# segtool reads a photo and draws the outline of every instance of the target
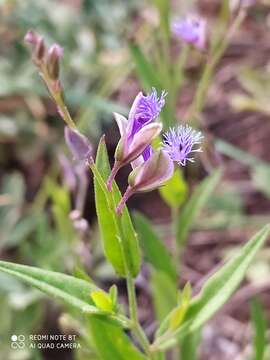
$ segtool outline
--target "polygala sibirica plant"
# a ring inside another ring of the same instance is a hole
[[[73,317],[77,315],[78,332],[86,338],[85,344],[92,344],[96,359],[113,360],[125,359],[140,360],[154,360],[165,359],[168,351],[176,358],[186,360],[186,344],[197,344],[198,333],[204,325],[232,295],[244,277],[247,269],[258,250],[263,246],[269,231],[269,226],[264,227],[229,261],[208,278],[201,290],[196,296],[192,296],[192,289],[189,282],[180,290],[178,270],[180,265],[182,250],[195,219],[201,209],[207,202],[221,178],[222,170],[218,169],[207,177],[192,194],[189,200],[182,206],[177,192],[180,180],[180,169],[190,163],[194,163],[196,154],[202,152],[203,142],[203,134],[186,123],[178,124],[164,131],[159,116],[162,112],[170,95],[166,90],[159,90],[153,87],[148,93],[139,92],[132,105],[127,119],[121,114],[113,113],[121,135],[115,151],[113,168],[110,168],[104,135],[100,140],[96,155],[90,141],[77,128],[64,101],[63,87],[60,78],[60,62],[64,52],[57,43],[48,48],[41,36],[30,30],[25,37],[26,43],[30,45],[33,61],[46,85],[60,115],[65,122],[64,137],[73,161],[92,171],[94,181],[95,203],[102,244],[105,257],[119,277],[126,279],[129,311],[119,304],[116,284],[106,291],[98,287],[94,282],[86,280],[87,276],[77,277],[33,267],[0,261],[0,270],[17,277],[49,295],[59,299],[77,311],[71,313]],[[131,196],[137,193],[148,192],[160,188],[162,197],[172,209],[172,242],[170,251],[147,219],[141,214],[135,213],[131,219],[126,203]],[[157,320],[150,326],[152,330],[149,335],[139,321],[135,282],[135,278],[140,274],[142,259],[142,252],[150,266],[150,289],[154,289],[152,296],[156,310]],[[205,49],[205,21],[200,19],[189,18],[173,23],[173,31],[181,37],[183,41],[200,49]],[[122,196],[116,182],[118,171],[125,166],[132,166],[127,181],[127,187]]]

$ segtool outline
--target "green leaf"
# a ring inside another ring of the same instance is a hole
[[[270,229],[270,225],[267,225],[250,239],[248,243],[229,261],[216,272],[204,285],[199,295],[192,300],[182,325],[170,336],[158,338],[153,346],[157,346],[160,350],[164,350],[176,345],[178,341],[186,335],[195,332],[215,314],[231,296],[243,279],[248,267],[254,258],[257,252],[263,245],[267,238]],[[170,321],[168,316],[160,327],[165,328],[164,323]]]
[[[91,292],[91,297],[94,303],[97,307],[98,308],[106,312],[113,312],[114,305],[111,298],[105,291],[101,290],[95,290]]]
[[[160,17],[160,25],[164,35],[167,40],[167,42],[170,37],[170,2],[167,0],[154,0],[154,2],[156,5],[156,6],[158,9]]]
[[[83,312],[91,314],[101,313],[93,304],[90,297],[90,292],[98,290],[96,286],[83,280],[64,274],[56,272],[44,270],[39,268],[8,262],[0,261],[0,271],[12,275],[47,294],[55,298],[63,301],[67,304],[72,306]]]
[[[119,242],[119,236],[117,226],[113,209],[109,207],[106,193],[103,191],[101,186],[94,176],[95,199],[96,209],[99,226],[104,252],[107,259],[111,263],[117,274],[124,276],[125,274],[125,267],[124,262],[122,257],[121,246]],[[104,150],[104,146],[101,141],[97,151],[96,160],[96,166],[105,182],[110,173],[110,169],[108,166],[108,161],[107,157],[106,150]]]
[[[177,287],[176,282],[171,279],[166,273],[159,271],[153,270],[151,277],[151,286],[155,311],[157,319],[160,321],[164,320],[164,319],[177,304]]]
[[[188,189],[187,184],[183,178],[181,170],[178,168],[176,168],[173,176],[166,182],[164,186],[162,186],[159,190],[161,196],[168,206],[176,209],[180,207],[185,200],[186,198]]]
[[[162,86],[159,79],[157,72],[155,72],[153,65],[148,61],[144,54],[139,46],[133,43],[134,44],[130,44],[130,51],[136,66],[137,72],[143,85],[145,89],[149,90],[153,87],[155,87],[158,91],[162,90]]]
[[[134,217],[135,227],[138,234],[140,244],[143,250],[146,260],[157,270],[161,271],[165,273],[174,281],[176,281],[177,275],[176,269],[171,256],[168,250],[154,230],[149,221],[141,214],[135,212]]]
[[[200,329],[196,331],[185,336],[181,339],[180,350],[181,355],[181,359],[188,360],[198,360],[198,352],[201,339],[201,333]]]
[[[171,312],[170,319],[170,323],[169,328],[170,330],[174,330],[179,327],[181,323],[182,323],[188,308],[190,302],[191,292],[191,287],[189,282],[185,286],[181,295],[180,304]]]
[[[254,360],[263,360],[266,348],[267,342],[266,331],[267,333],[267,323],[265,315],[262,306],[257,300],[253,300],[251,304],[251,316],[253,325],[254,333],[254,338],[253,345],[254,356],[251,358]]]
[[[126,277],[126,265],[131,275],[136,277],[140,269],[141,259],[137,236],[133,227],[126,205],[123,210],[122,216],[118,217],[115,211],[116,204],[121,200],[121,194],[115,182],[114,181],[112,193],[109,192],[105,184],[111,171],[110,167],[104,138],[102,138],[99,145],[96,158],[96,169],[99,173],[94,174],[95,197],[97,214],[103,245],[105,255],[114,268],[118,275]],[[101,179],[98,178],[100,175]]]
[[[116,285],[112,285],[109,290],[109,294],[113,305],[113,310],[116,311],[117,311],[118,305],[117,303],[118,299],[118,290]]]
[[[92,316],[89,320],[92,338],[95,345],[96,349],[102,360],[146,360],[142,353],[139,352],[132,343],[127,335],[123,331],[120,327],[114,324],[110,323],[104,318],[97,316]]]
[[[193,224],[201,209],[204,207],[219,181],[221,177],[222,173],[221,169],[218,169],[211,175],[201,182],[201,183],[196,189],[191,196],[189,200],[182,210],[179,218],[177,224],[176,234],[178,243],[181,245],[186,241],[189,231]]]

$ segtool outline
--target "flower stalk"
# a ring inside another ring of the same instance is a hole
[[[222,56],[227,48],[232,37],[239,28],[244,20],[246,16],[246,8],[241,8],[238,13],[234,21],[229,30],[220,44],[213,54],[208,60],[205,66],[198,86],[195,94],[194,99],[186,115],[186,119],[190,119],[193,121],[199,115],[202,110],[205,100],[209,86],[211,80],[215,69]]]

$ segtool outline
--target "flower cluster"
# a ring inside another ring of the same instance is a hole
[[[193,149],[193,146],[201,143],[203,137],[201,133],[197,131],[192,129],[189,125],[181,125],[175,129],[170,129],[164,136],[164,151],[168,153],[171,159],[180,165],[185,166],[187,161],[194,162],[194,158],[190,157],[189,158],[189,154],[196,152],[202,152],[201,148]]]
[[[159,98],[156,89],[152,89],[152,93],[144,96],[141,91],[136,97],[131,108],[128,119],[119,114],[115,113],[115,118],[118,125],[121,136],[115,152],[115,162],[107,183],[108,190],[111,191],[113,181],[119,169],[125,165],[131,164],[132,170],[128,178],[128,186],[116,210],[120,215],[126,202],[134,193],[151,191],[161,186],[172,177],[174,170],[174,161],[179,165],[185,166],[188,161],[193,162],[194,158],[189,156],[193,153],[202,151],[200,147],[193,148],[200,144],[203,137],[201,133],[193,129],[187,125],[181,125],[176,128],[169,129],[164,135],[162,145],[159,150],[154,150],[151,145],[152,141],[162,132],[162,125],[155,121],[160,113],[165,103],[165,98],[166,94],[163,90]],[[65,136],[66,142],[75,160],[80,161],[89,162],[92,158],[92,147],[87,138],[76,130],[66,127],[65,130]]]
[[[151,143],[154,138],[159,135],[162,129],[161,125],[153,122],[157,117],[165,103],[165,98],[166,94],[163,90],[160,97],[158,97],[156,90],[152,88],[152,94],[145,96],[140,92],[137,96],[132,106],[127,121],[121,114],[115,114],[115,116],[121,135],[115,154],[115,163],[107,183],[109,191],[111,191],[113,179],[120,168],[130,162],[133,169],[128,178],[128,186],[116,210],[119,215],[129,197],[138,192],[148,192],[161,186],[172,177],[174,170],[174,161],[179,165],[185,166],[188,161],[193,162],[194,160],[189,154],[202,151],[198,148],[194,149],[193,147],[201,143],[203,137],[200,132],[193,130],[189,125],[181,125],[175,129],[170,129],[164,136],[164,140],[160,149],[155,151],[151,148]]]
[[[43,37],[32,31],[28,31],[24,38],[25,42],[32,46],[32,58],[34,62],[42,71],[46,71],[47,74],[50,79],[57,81],[59,77],[60,61],[63,55],[63,49],[60,45],[56,43],[52,45],[48,50],[45,44]]]
[[[156,121],[164,106],[167,93],[163,90],[159,96],[157,90],[153,87],[149,94],[138,93],[132,105],[127,119],[119,113],[113,113],[120,132],[120,139],[116,148],[114,165],[107,181],[108,191],[112,191],[112,184],[119,170],[127,164],[131,164],[132,170],[128,178],[128,186],[116,210],[119,215],[128,199],[133,193],[150,191],[161,186],[172,177],[174,170],[174,162],[185,167],[187,161],[193,162],[194,158],[189,155],[202,150],[198,146],[202,140],[202,134],[187,125],[181,125],[174,129],[170,129],[164,136],[162,145],[159,150],[154,150],[151,145],[154,139],[158,137],[162,130],[162,124]],[[57,105],[59,112],[66,123],[65,136],[66,143],[73,156],[74,160],[82,164],[88,164],[93,163],[92,145],[88,139],[78,131],[63,101],[59,77],[59,66],[63,51],[59,44],[53,44],[48,50],[45,44],[43,38],[30,30],[25,37],[25,41],[32,46],[32,56],[35,63],[39,68],[42,76],[51,94]],[[188,18],[173,24],[173,30],[181,36],[183,40],[199,48],[203,48],[205,43],[205,23],[202,19]]]
[[[162,125],[154,121],[160,113],[165,103],[165,98],[166,94],[163,90],[159,98],[156,89],[153,88],[151,94],[145,95],[140,91],[136,97],[129,113],[128,119],[119,114],[115,113],[115,118],[118,125],[121,137],[115,152],[115,163],[111,175],[108,180],[108,188],[111,192],[112,187],[112,183],[116,175],[120,168],[129,163],[130,163],[134,166],[138,165],[138,161],[146,160],[151,156],[152,152],[150,145],[154,138],[158,136],[162,129]],[[135,163],[132,162],[136,159]]]
[[[206,46],[206,22],[204,19],[194,15],[190,15],[182,19],[176,19],[172,24],[172,32],[183,41],[188,44],[192,45],[196,48],[200,50],[204,50]]]

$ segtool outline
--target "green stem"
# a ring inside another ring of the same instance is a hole
[[[40,68],[40,74],[47,87],[49,92],[56,104],[59,112],[61,116],[66,123],[70,128],[76,128],[76,126],[70,114],[68,109],[65,104],[63,98],[63,92],[61,88],[60,81],[58,80],[52,80],[49,75],[47,69],[45,65],[41,65]]]
[[[132,330],[139,341],[142,347],[149,358],[149,359],[153,359],[152,355],[150,351],[150,345],[148,340],[138,320],[137,306],[135,288],[134,281],[130,275],[128,274],[126,279],[129,303],[129,310],[131,322],[131,330]]]
[[[211,79],[212,79],[213,73],[217,65],[228,46],[231,39],[234,34],[238,29],[245,18],[246,14],[246,10],[241,9],[223,40],[220,44],[216,49],[212,56],[207,62],[205,66],[193,101],[188,112],[187,116],[194,120],[193,118],[198,116],[202,110],[205,100]]]
[[[177,94],[181,87],[183,83],[184,77],[184,70],[190,53],[191,47],[188,45],[184,45],[173,68],[173,74],[172,82],[174,85],[174,89],[173,93],[174,101],[176,100]]]
[[[171,210],[171,214],[172,222],[171,220],[172,228],[172,251],[174,263],[177,270],[177,274],[178,274],[179,268],[179,261],[180,261],[179,257],[180,253],[179,245],[177,241],[176,232],[176,227],[178,216],[178,209],[172,207]]]
[[[127,288],[129,305],[130,321],[130,328],[138,340],[145,353],[146,353],[149,359],[153,359],[153,355],[150,350],[150,344],[138,320],[137,307],[135,288],[134,281],[129,271],[126,261],[126,251],[123,245],[123,241],[121,240],[125,236],[121,219],[121,216],[117,216],[117,226],[119,233],[120,237],[119,241],[122,253],[125,270],[126,276]],[[107,191],[110,196],[110,203],[113,207],[115,212],[116,206],[112,192],[108,192],[106,184],[99,172],[93,160],[89,165],[92,171],[103,191]]]

